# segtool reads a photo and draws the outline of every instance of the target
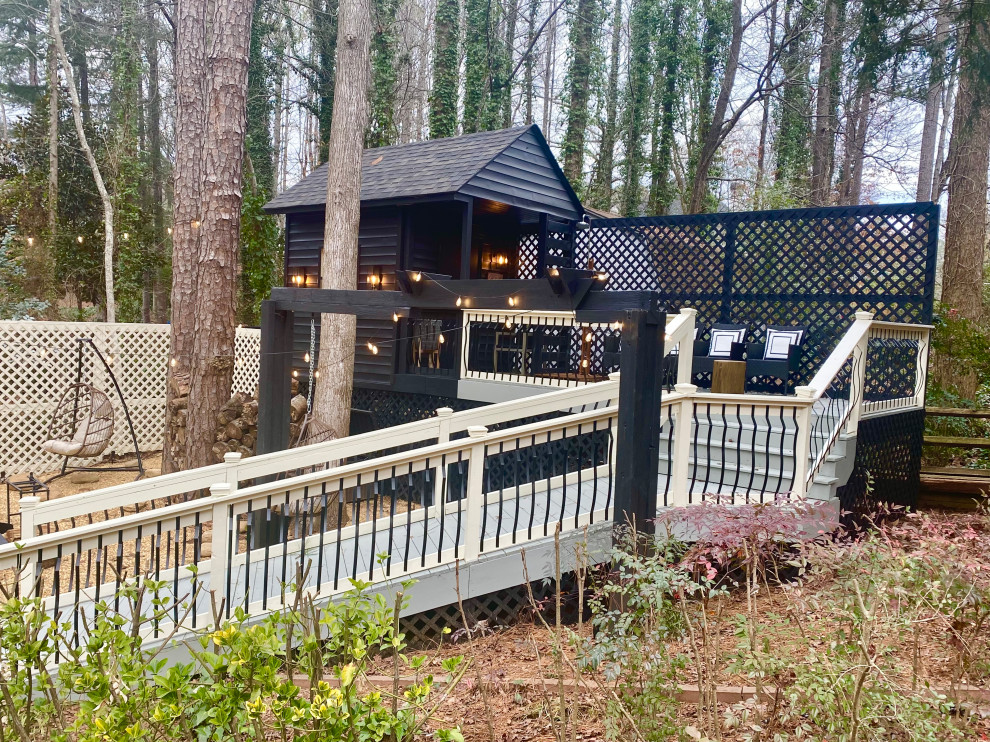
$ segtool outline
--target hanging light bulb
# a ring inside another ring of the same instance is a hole
[[[310,355],[307,351],[304,355],[304,362],[309,363],[310,359]]]
[[[593,337],[592,333],[590,332],[585,335],[585,341],[590,343],[592,341]]]
[[[581,362],[582,368],[587,368],[588,366],[588,361],[587,359],[583,359]]]
[[[421,281],[422,277],[422,273],[420,272],[416,272],[412,274],[412,280],[416,282],[417,282]]]
[[[438,342],[441,344],[443,344],[445,342],[445,338],[443,334],[441,333],[438,338]]]
[[[173,358],[170,359],[170,366],[174,368],[177,364],[177,359],[173,357]]]
[[[314,378],[318,379],[320,377],[320,373],[317,369],[315,372],[314,370]]]
[[[505,321],[505,327],[511,329],[513,324],[510,318]]]
[[[508,303],[510,307],[515,306],[516,301],[515,298],[510,296],[508,299]]]
[[[398,314],[394,312],[393,311],[392,319],[394,320],[392,321],[397,323],[399,320],[400,319]]]
[[[605,282],[607,281],[609,277],[608,273],[606,273],[602,272],[597,275],[597,279],[600,281]]]
[[[613,329],[620,330],[621,330],[623,325],[621,321],[617,321],[612,325]]]
[[[373,355],[377,355],[379,350],[377,345],[369,341],[367,344],[367,346],[370,351]]]
[[[122,239],[125,241],[129,240],[129,232],[123,232],[122,235]]]
[[[294,378],[298,378],[298,372],[297,370],[293,370],[292,375]]]
[[[194,229],[198,229],[202,223],[198,220],[192,220],[191,225]]]
[[[28,236],[27,241],[28,246],[33,246],[34,240],[34,238],[33,237],[29,237]]]
[[[168,235],[172,235],[173,233],[173,228],[171,227],[167,227],[167,233]]]
[[[461,297],[459,295],[456,300],[455,305],[458,307],[462,306],[463,301]]]
[[[80,236],[77,236],[77,243],[81,244],[84,242],[84,238],[82,235],[78,235]]]

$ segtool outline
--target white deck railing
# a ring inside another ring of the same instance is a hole
[[[157,589],[177,601],[195,599],[186,618],[178,605],[154,630],[165,630],[169,621],[201,627],[211,620],[209,593],[229,611],[237,605],[259,613],[283,607],[294,582],[323,598],[347,587],[348,577],[378,582],[459,560],[470,562],[492,551],[539,539],[610,519],[613,496],[618,383],[617,379],[457,413],[443,408],[434,418],[346,439],[242,460],[233,455],[223,464],[44,503],[28,497],[22,501],[24,534],[32,534],[45,522],[207,489],[211,495],[20,540],[19,544],[0,547],[0,573],[24,594],[44,596],[48,611],[91,612],[92,604],[111,595],[125,576],[146,575],[156,580]],[[779,492],[803,498],[842,433],[855,433],[860,418],[883,400],[860,403],[864,396],[890,396],[901,410],[924,404],[916,389],[922,384],[928,327],[873,323],[871,315],[860,313],[812,382],[795,396],[708,394],[685,382],[663,396],[659,416],[664,429],[656,507],[689,505],[708,493],[731,495],[734,501],[772,501]],[[916,363],[903,374],[878,373],[871,368],[871,340],[881,350],[914,355]],[[687,312],[671,323],[667,349],[690,336],[684,329],[694,318]],[[245,487],[251,480],[282,477]],[[361,461],[337,462],[377,454]]]

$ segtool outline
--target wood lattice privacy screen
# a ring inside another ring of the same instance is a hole
[[[933,309],[939,214],[936,203],[901,204],[591,220],[590,230],[576,232],[574,267],[585,268],[592,260],[595,268],[609,273],[609,290],[654,290],[662,293],[669,314],[687,306],[698,310],[699,339],[715,321],[748,324],[750,343],[765,340],[765,325],[802,325],[808,328],[799,384],[807,381],[826,358],[858,310],[874,311],[877,319],[905,323],[931,323]],[[520,243],[520,265],[525,277],[536,277],[537,236],[528,234]]]
[[[52,413],[64,391],[76,381],[78,348],[75,338],[89,336],[111,364],[129,408],[139,446],[144,451],[160,450],[163,441],[167,368],[169,360],[169,325],[2,321],[0,325],[0,473],[49,472],[61,465],[61,459],[41,449]],[[237,328],[233,390],[254,394],[257,386],[260,343],[260,331],[252,328]],[[84,349],[82,379],[108,392],[115,409],[115,426],[113,439],[106,452],[128,453],[132,448],[125,418],[111,381],[99,361],[89,349]]]

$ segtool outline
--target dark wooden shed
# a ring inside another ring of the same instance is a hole
[[[417,270],[466,279],[540,277],[547,265],[571,266],[575,225],[583,216],[583,207],[555,159],[539,127],[534,125],[366,150],[363,155],[358,287],[364,289],[395,289],[395,270]],[[286,214],[285,276],[287,286],[319,287],[328,165],[324,165],[265,205],[266,212]],[[355,358],[355,386],[414,390],[423,384],[422,374],[406,375],[408,347],[389,321],[358,318],[358,346]],[[300,318],[296,347],[302,355],[309,343],[309,320]],[[430,317],[430,322],[457,322],[459,317]],[[378,354],[369,352],[367,342],[377,345]]]

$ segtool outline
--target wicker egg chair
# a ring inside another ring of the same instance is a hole
[[[46,441],[41,445],[44,451],[68,458],[93,458],[102,454],[110,443],[114,430],[114,410],[109,397],[105,392],[89,384],[77,383],[67,389],[59,402],[50,424]]]

